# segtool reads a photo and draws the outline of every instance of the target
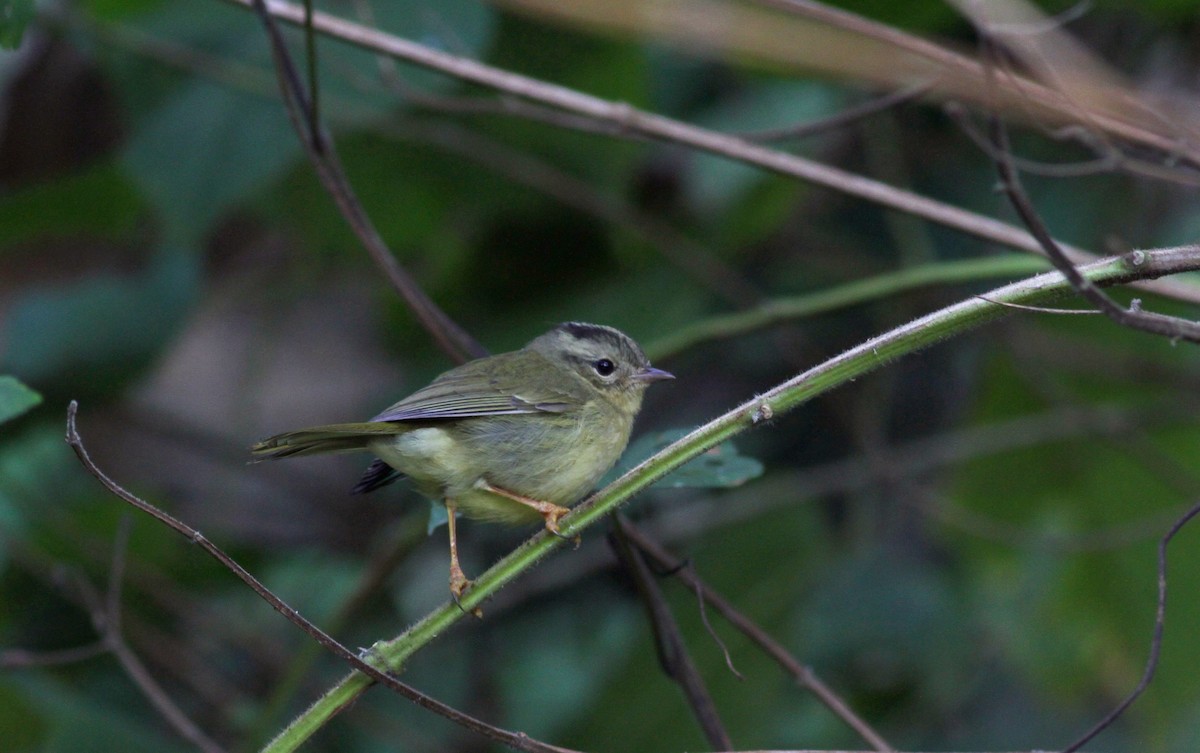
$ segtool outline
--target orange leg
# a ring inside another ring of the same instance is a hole
[[[450,562],[450,591],[456,603],[471,584],[460,565],[457,550],[456,519],[455,514],[456,506],[453,500],[445,499],[445,505],[448,516],[447,524],[449,536]]]
[[[489,492],[509,499],[531,508],[540,514],[544,519],[546,529],[555,535],[559,535],[558,520],[571,509],[547,502],[533,499],[516,494],[490,484],[485,481],[479,481],[476,486]]]

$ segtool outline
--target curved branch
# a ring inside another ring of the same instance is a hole
[[[646,460],[573,508],[560,522],[560,535],[539,532],[479,576],[458,604],[451,601],[434,610],[396,638],[375,643],[369,650],[373,663],[397,672],[414,654],[555,549],[611,513],[659,479],[710,448],[793,409],[814,398],[878,368],[889,361],[1012,313],[1003,303],[1042,304],[1070,293],[1072,288],[1059,272],[1050,272],[999,288],[984,297],[973,297],[927,315],[867,341],[779,385],[707,423]],[[1200,245],[1134,252],[1078,268],[1095,285],[1108,286],[1200,269]],[[354,672],[332,687],[292,724],[311,735],[372,684],[373,678]],[[287,747],[272,747],[274,753],[292,749]]]

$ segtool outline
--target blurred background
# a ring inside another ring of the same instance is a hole
[[[392,636],[446,599],[445,532],[426,533],[430,505],[400,483],[363,498],[348,493],[370,458],[344,456],[247,465],[250,443],[304,425],[365,419],[451,366],[364,252],[316,178],[283,111],[262,26],[247,9],[214,0],[87,0],[10,4],[9,24],[29,23],[0,55],[0,370],[4,401],[31,408],[0,425],[0,738],[8,751],[190,750],[112,654],[96,650],[98,614],[119,570],[121,634],[152,680],[220,748],[253,750],[346,672],[196,546],[105,493],[62,442],[68,400],[79,400],[79,427],[91,455],[111,477],[203,532],[309,618],[352,648]],[[918,750],[1015,750],[1066,746],[1131,691],[1144,670],[1155,614],[1157,541],[1199,493],[1196,348],[1122,330],[1103,318],[1016,312],[1004,321],[893,363],[736,440],[764,471],[730,488],[651,489],[625,510],[828,683],[894,747]],[[494,353],[518,347],[560,320],[602,321],[630,333],[678,380],[650,390],[637,434],[690,428],[875,334],[1041,268],[1037,259],[798,180],[578,118],[538,117],[512,98],[320,39],[320,106],[356,193],[399,261],[445,311]],[[695,750],[708,746],[678,688],[661,672],[642,604],[597,526],[576,551],[561,550],[413,659],[404,681],[490,722],[586,751]],[[329,1],[324,10],[432,47],[717,131],[756,137],[867,105],[889,94],[800,64],[764,63],[632,33],[590,30],[470,0]],[[1036,123],[1013,131],[1031,197],[1058,238],[1099,253],[1194,242],[1200,225],[1194,174],[1142,149],[1125,152],[1162,170],[1137,172]],[[905,100],[809,136],[765,143],[989,216],[1012,221],[987,154],[940,102]],[[667,577],[660,582],[736,748],[864,748],[866,743],[727,624],[709,615],[742,679],[732,674],[689,589]],[[1176,105],[1195,111],[1200,21],[1192,1],[1045,3],[1042,10],[1142,92],[1176,92]],[[1173,546],[1163,662],[1147,696],[1088,750],[1195,751],[1199,745],[1200,533],[1186,528]],[[377,688],[314,737],[309,751],[483,750],[490,744]],[[723,338],[704,326],[714,317],[916,270],[919,282]],[[944,2],[846,2],[839,5],[894,28],[972,50],[972,26]],[[477,574],[532,533],[467,522],[460,530],[465,569]],[[977,272],[956,283],[935,282],[948,264],[1013,257],[1007,272]],[[1149,296],[1148,308],[1195,317],[1185,303]],[[303,61],[302,35],[286,36]]]

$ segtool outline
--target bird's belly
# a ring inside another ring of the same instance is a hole
[[[459,421],[451,427],[421,428],[372,443],[371,450],[393,467],[409,477],[422,494],[438,500],[452,499],[466,517],[513,523],[536,522],[541,516],[526,505],[482,489],[487,484],[523,497],[566,506],[576,502],[593,487],[602,475],[614,464],[628,438],[629,426],[601,421],[588,423],[585,436],[583,423],[572,416],[518,416]]]

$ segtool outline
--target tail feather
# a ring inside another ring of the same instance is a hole
[[[276,459],[295,456],[362,451],[367,449],[369,442],[382,436],[399,434],[403,431],[397,424],[386,422],[368,422],[366,423],[340,424],[320,426],[279,434],[256,443],[250,449],[256,460]]]

